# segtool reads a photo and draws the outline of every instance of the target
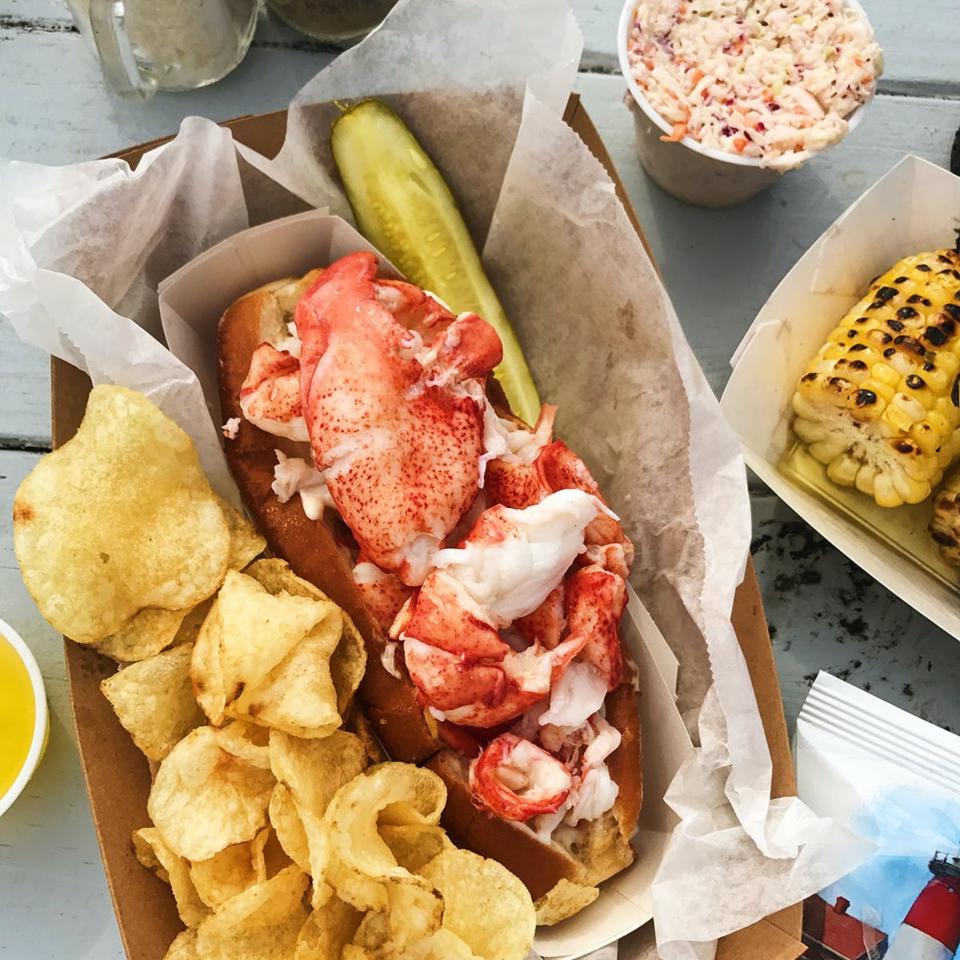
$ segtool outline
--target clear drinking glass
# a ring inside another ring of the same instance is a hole
[[[89,0],[88,19],[106,80],[118,94],[135,98],[147,98],[157,91],[183,91],[205,86],[222,78],[240,63],[248,49],[256,26],[259,0]]]
[[[282,20],[295,29],[319,40],[340,46],[347,45],[362,38],[379,24],[398,0],[267,0],[268,8]]]

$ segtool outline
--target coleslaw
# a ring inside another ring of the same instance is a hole
[[[882,67],[882,54],[866,16],[841,0],[639,0],[629,34],[627,51],[631,72],[650,104],[673,129],[660,139],[678,141],[688,137],[708,147],[759,160],[762,166],[789,167],[842,138],[847,133],[849,115],[873,96]]]

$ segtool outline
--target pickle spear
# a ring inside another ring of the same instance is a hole
[[[442,299],[454,313],[473,311],[493,325],[503,344],[503,360],[494,372],[513,413],[532,426],[541,411],[538,393],[516,337],[491,285],[455,201],[441,174],[398,115],[383,102],[367,99],[346,110],[332,125],[331,150],[361,232],[397,266],[407,279]]]

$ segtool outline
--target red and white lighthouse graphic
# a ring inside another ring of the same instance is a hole
[[[960,857],[949,857],[938,852],[930,862],[929,867],[933,877],[917,898],[894,937],[884,960],[951,960],[955,955],[960,939]]]

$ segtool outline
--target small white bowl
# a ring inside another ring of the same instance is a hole
[[[48,709],[44,685],[38,665],[30,650],[20,636],[10,625],[0,619],[0,634],[9,643],[24,665],[29,676],[33,692],[35,713],[33,734],[27,756],[21,769],[16,778],[8,790],[0,796],[0,817],[4,814],[15,801],[31,778],[39,764],[46,746],[48,733]]]
[[[660,140],[662,134],[670,135],[672,127],[651,105],[633,76],[628,57],[628,40],[638,0],[626,0],[619,19],[617,45],[619,64],[633,101],[629,105],[634,118],[637,146],[641,162],[649,176],[664,190],[677,198],[696,205],[713,208],[726,207],[746,200],[774,182],[788,169],[796,169],[811,157],[823,151],[805,151],[794,156],[790,167],[786,169],[762,166],[758,158],[745,157],[706,146],[689,136],[677,142]],[[849,133],[860,123],[869,100],[856,108],[848,117]],[[867,16],[858,0],[846,0],[848,6]]]

